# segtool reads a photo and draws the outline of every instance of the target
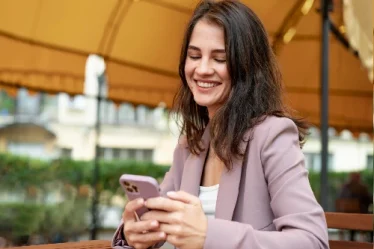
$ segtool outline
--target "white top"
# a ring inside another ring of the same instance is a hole
[[[218,197],[219,184],[216,185],[207,187],[203,186],[200,186],[200,189],[199,198],[202,204],[203,210],[205,214],[208,218],[214,218],[215,216],[216,205],[217,195]]]

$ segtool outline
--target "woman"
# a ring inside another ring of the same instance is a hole
[[[284,249],[328,249],[328,238],[324,212],[315,199],[308,180],[308,173],[304,166],[304,158],[300,148],[305,136],[306,125],[290,116],[282,100],[281,78],[264,27],[258,18],[248,7],[234,0],[223,1],[203,1],[197,7],[188,25],[182,49],[179,70],[182,83],[175,100],[175,111],[183,117],[180,141],[175,149],[173,165],[161,185],[161,192],[164,197],[132,201],[127,204],[123,216],[123,223],[116,232],[113,243],[116,248],[156,248],[166,241],[181,249],[219,248]],[[135,222],[134,211],[144,205],[153,210],[143,215],[141,221]]]

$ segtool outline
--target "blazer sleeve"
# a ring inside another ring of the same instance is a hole
[[[266,231],[256,230],[250,225],[237,222],[218,219],[208,219],[208,226],[207,235],[204,248],[209,249],[233,248],[242,249],[246,248],[257,249],[329,249],[327,227],[323,210],[316,200],[310,186],[308,178],[308,172],[305,168],[304,163],[304,157],[299,145],[298,136],[298,131],[295,124],[290,119],[282,118],[276,118],[269,127],[266,137],[260,143],[262,164],[271,200],[270,204],[274,217],[273,223],[276,229],[275,231]]]
[[[180,144],[178,144],[174,151],[173,160],[172,166],[171,166],[170,170],[166,173],[162,183],[161,182],[160,188],[160,192],[163,197],[169,191],[174,191],[175,189],[174,178],[177,173],[177,169],[178,165],[180,165],[182,159],[181,152],[182,154],[182,149]],[[124,224],[122,220],[116,231],[114,234],[112,241],[112,247],[116,249],[134,249],[133,247],[129,246],[124,236],[123,231]],[[157,248],[161,247],[164,243],[165,242],[161,242],[152,247],[153,248]]]

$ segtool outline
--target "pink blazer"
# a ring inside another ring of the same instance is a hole
[[[324,212],[316,200],[309,184],[307,171],[304,164],[304,157],[299,145],[297,128],[289,118],[267,117],[263,122],[245,134],[241,147],[245,152],[244,158],[234,160],[232,171],[223,171],[220,181],[220,185],[217,199],[215,219],[208,219],[208,229],[204,249],[210,249],[313,249],[329,249],[327,227]],[[182,136],[175,150],[173,164],[170,170],[165,176],[161,188],[163,195],[168,191],[183,190],[198,197],[203,167],[207,152],[203,152],[197,156],[189,153],[185,139]],[[118,248],[129,248],[121,232],[123,225],[122,223],[113,237],[113,247]],[[210,138],[209,125],[205,131],[202,139],[205,148],[209,147]],[[250,136],[253,138],[250,142],[246,142]]]

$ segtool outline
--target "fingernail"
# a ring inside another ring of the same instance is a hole
[[[160,238],[164,238],[165,237],[165,233],[163,232],[162,231],[159,235]]]
[[[153,221],[152,220],[151,225],[155,227],[156,225],[157,227],[157,221]]]
[[[144,200],[143,199],[139,199],[138,202],[139,206],[140,205],[144,203]]]
[[[171,197],[176,197],[177,195],[178,194],[174,191],[171,191],[167,192],[167,195]]]

